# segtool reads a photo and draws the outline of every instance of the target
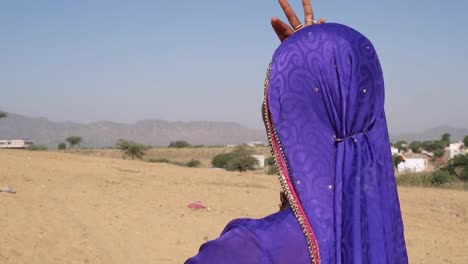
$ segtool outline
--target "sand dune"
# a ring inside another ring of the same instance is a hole
[[[10,186],[16,190],[16,194],[0,193],[0,263],[180,263],[197,252],[199,245],[205,241],[217,237],[227,222],[234,218],[245,217],[262,217],[277,210],[279,199],[278,195],[279,187],[276,177],[256,174],[242,174],[206,169],[191,169],[162,164],[48,152],[10,151],[0,151],[0,187]],[[411,263],[468,263],[468,192],[448,190],[400,188],[400,196]],[[187,208],[187,204],[194,201],[201,201],[209,207],[210,211],[195,211]]]

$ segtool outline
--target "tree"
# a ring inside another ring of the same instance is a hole
[[[442,141],[446,143],[445,145],[447,146],[450,145],[451,141],[451,134],[447,133],[444,133],[441,138],[441,142]]]
[[[257,165],[258,167],[258,160],[252,156],[250,155],[238,155],[240,156],[236,156],[227,163],[225,169],[231,171],[235,171],[244,172],[248,170],[254,170]]]
[[[58,149],[61,150],[66,150],[67,146],[66,148],[66,143],[61,142],[63,143],[58,144]]]
[[[69,144],[69,149],[75,146],[75,145],[79,145],[82,141],[82,138],[78,136],[69,136],[66,140]]]
[[[431,151],[431,149],[430,149],[433,143],[433,141],[429,141],[431,140],[427,141],[423,141],[421,145],[421,148],[427,151]]]
[[[413,153],[420,153],[421,151],[421,149],[422,143],[418,141],[414,141],[409,144],[409,148],[411,149]]]
[[[401,141],[396,142],[394,145],[394,147],[398,148],[399,150],[403,150],[405,153],[408,149],[408,142],[406,141],[401,140]]]
[[[468,135],[466,135],[463,140],[465,147],[468,148]]]
[[[4,118],[8,117],[8,114],[5,112],[0,112],[0,118]]]
[[[170,148],[186,148],[192,146],[186,141],[173,141],[167,146]]]
[[[443,157],[444,153],[445,153],[444,149],[436,149],[432,151],[434,153],[434,157],[435,156],[439,158]]]
[[[120,138],[116,144],[116,147],[122,151],[124,155],[123,156],[123,157],[130,156],[133,160],[135,157],[141,160],[146,153],[146,152],[149,148],[150,147],[133,141],[121,139]]]
[[[402,155],[398,154],[394,154],[392,157],[393,163],[393,167],[394,165],[395,169],[397,169],[399,164],[402,162],[404,162],[404,157],[403,159]]]

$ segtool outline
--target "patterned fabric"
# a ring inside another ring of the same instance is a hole
[[[394,175],[384,108],[384,82],[378,58],[370,41],[357,31],[342,25],[330,23],[306,27],[285,40],[275,52],[267,81],[264,106],[267,131],[283,188],[292,207],[262,219],[240,219],[232,221],[218,238],[203,245],[198,255],[186,262],[190,264],[207,263],[408,263],[397,191]]]

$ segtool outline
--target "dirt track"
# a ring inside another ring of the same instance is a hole
[[[208,169],[192,169],[163,164],[47,152],[13,151],[0,151],[0,188],[10,186],[17,190],[16,194],[0,193],[0,263],[180,263],[197,252],[199,245],[205,241],[217,237],[227,222],[238,217],[262,217],[277,210],[279,184],[274,176],[233,173]],[[468,191],[404,188],[399,188],[410,259],[410,263],[468,263]],[[192,211],[185,206],[190,202],[199,200],[207,205],[211,211]]]

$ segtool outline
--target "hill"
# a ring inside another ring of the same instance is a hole
[[[185,140],[193,144],[215,145],[236,144],[244,143],[254,141],[266,142],[265,132],[261,130],[250,129],[232,122],[211,122],[207,121],[187,122],[173,122],[161,120],[144,120],[131,124],[127,124],[103,121],[85,124],[70,122],[54,122],[44,118],[34,118],[16,114],[9,113],[9,117],[0,121],[0,138],[6,139],[23,138],[29,138],[34,140],[36,144],[45,145],[51,147],[55,147],[67,137],[71,135],[81,136],[83,140],[82,146],[96,148],[113,146],[118,139],[122,138],[132,140],[154,146],[167,146],[172,140]]]

